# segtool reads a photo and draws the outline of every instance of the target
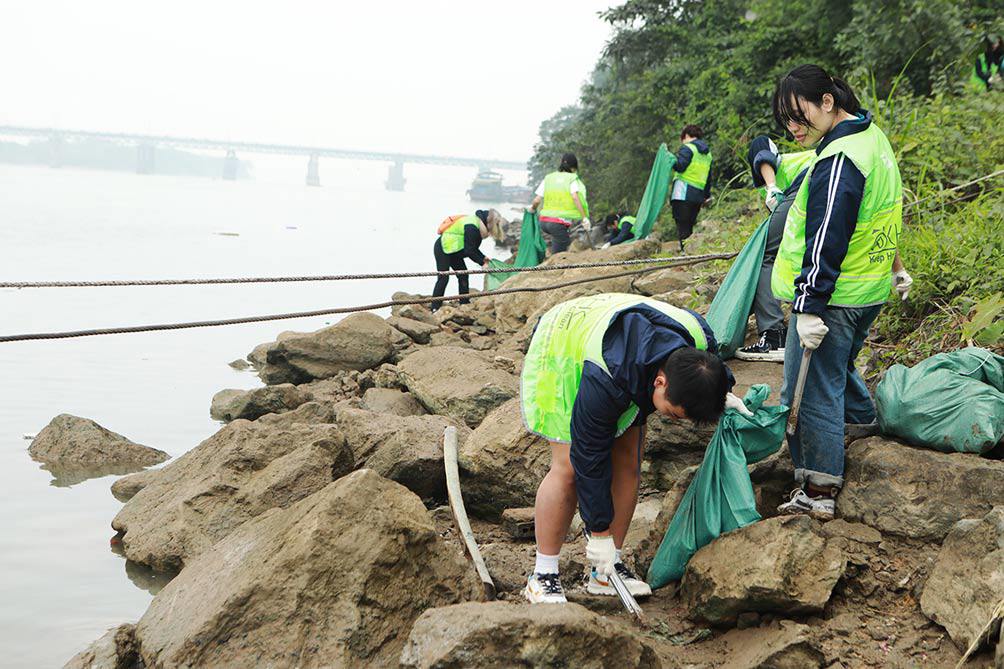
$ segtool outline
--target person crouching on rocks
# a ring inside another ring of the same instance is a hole
[[[611,293],[581,297],[556,305],[541,317],[528,349],[521,376],[521,402],[524,422],[530,431],[548,440],[551,451],[551,467],[538,488],[535,506],[536,564],[523,593],[531,603],[562,603],[566,601],[559,578],[559,553],[577,505],[588,535],[586,555],[593,567],[586,590],[593,594],[616,595],[607,578],[615,569],[635,597],[651,594],[648,584],[634,576],[620,559],[620,551],[637,502],[646,417],[654,411],[675,420],[716,421],[727,406],[749,413],[741,400],[730,393],[735,377],[717,355],[717,344],[708,323],[696,313],[639,295]]]
[[[438,228],[438,236],[434,244],[434,254],[437,270],[441,272],[451,270],[462,271],[466,269],[465,259],[470,259],[485,268],[489,266],[489,260],[480,250],[481,241],[489,235],[487,224],[489,212],[485,210],[477,210],[474,215],[458,215],[447,217]],[[449,275],[442,275],[437,278],[433,292],[433,297],[440,297],[444,295],[449,279]],[[458,294],[463,295],[469,294],[469,275],[456,275],[459,286]],[[430,303],[430,309],[436,312],[442,305],[442,300]],[[462,299],[462,305],[470,302],[466,299]]]

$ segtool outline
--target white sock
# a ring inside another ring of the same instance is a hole
[[[616,563],[621,563],[622,561],[622,550],[620,549],[615,549],[615,553]]]
[[[536,553],[535,573],[544,574],[559,574],[559,555],[545,555],[538,551]]]

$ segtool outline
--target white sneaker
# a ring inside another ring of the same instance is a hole
[[[777,511],[786,515],[806,514],[813,518],[823,521],[828,521],[834,519],[835,509],[835,499],[831,497],[810,497],[801,487],[791,493],[790,500],[777,507]]]
[[[630,593],[636,597],[645,597],[652,594],[651,588],[645,581],[638,579],[628,567],[621,562],[617,562],[615,568]],[[586,590],[591,594],[616,596],[617,594],[613,584],[608,581],[605,576],[599,576],[594,568],[590,574]]]
[[[567,603],[558,574],[550,573],[544,574],[532,573],[523,592],[528,601],[535,604],[541,603],[546,604],[562,604]]]

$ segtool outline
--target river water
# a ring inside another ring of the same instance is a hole
[[[235,371],[226,364],[287,329],[310,331],[334,322],[334,317],[322,317],[219,328],[0,344],[0,630],[0,665],[7,667],[52,667],[61,665],[112,625],[137,621],[166,579],[125,561],[110,548],[110,521],[121,506],[108,491],[115,475],[69,484],[52,476],[29,458],[27,434],[37,433],[58,413],[85,416],[139,443],[159,448],[177,458],[221,427],[208,416],[211,396],[221,388],[251,388],[261,384],[252,373]],[[432,270],[435,227],[444,216],[474,209],[465,196],[473,169],[406,166],[407,191],[384,191],[385,164],[321,161],[321,189],[303,186],[305,165],[293,160],[270,159],[255,163],[255,181],[233,181],[0,165],[0,278],[7,280],[54,280],[283,275]],[[318,309],[383,301],[394,291],[431,292],[431,278],[393,281],[177,287],[0,290],[0,334],[185,321]],[[525,174],[506,174],[506,183],[522,183]],[[489,239],[481,249],[496,256]]]

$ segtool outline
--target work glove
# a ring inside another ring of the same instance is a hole
[[[606,249],[610,248],[611,245],[610,242],[608,242],[601,246],[601,249]]]
[[[784,198],[784,193],[775,185],[767,188],[765,203],[771,214],[775,210],[778,205]]]
[[[806,313],[798,313],[796,319],[796,326],[801,345],[805,349],[810,350],[814,350],[818,348],[829,329],[823,321],[818,315]]]
[[[591,230],[592,226],[592,225],[589,218],[587,217],[586,217],[581,220],[581,224],[583,228],[587,232]]]
[[[909,273],[904,269],[903,269],[893,273],[893,287],[900,296],[903,301],[907,300],[910,291],[912,286],[913,280]]]
[[[587,559],[600,575],[609,575],[614,572],[616,559],[616,551],[614,541],[612,535],[600,536],[591,534],[587,537],[586,554]]]
[[[725,409],[734,409],[743,415],[752,418],[754,413],[749,410],[741,399],[730,391],[726,396],[725,401]]]

